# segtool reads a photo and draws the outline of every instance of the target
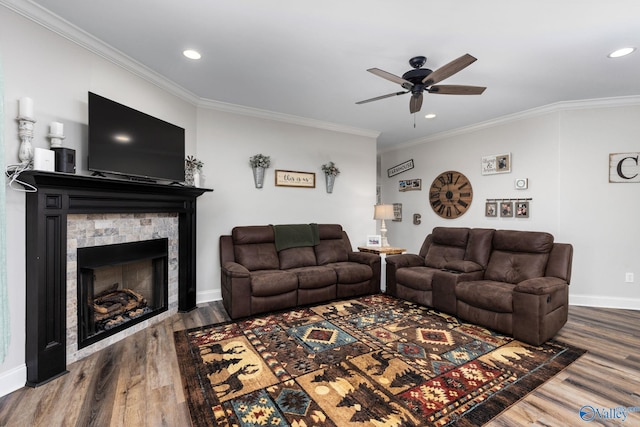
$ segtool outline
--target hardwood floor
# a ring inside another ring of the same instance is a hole
[[[220,302],[202,304],[190,313],[178,314],[157,325],[142,331],[67,367],[70,373],[38,388],[22,388],[0,399],[0,426],[189,426],[190,422],[174,348],[173,331],[229,320]],[[580,408],[586,404],[598,409],[640,407],[640,311],[592,308],[571,306],[569,320],[556,339],[589,350],[586,354],[562,372],[490,422],[489,426],[571,426],[585,424],[579,415]],[[640,425],[640,413],[628,412],[628,419],[593,420],[589,425]]]

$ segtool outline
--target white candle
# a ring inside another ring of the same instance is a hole
[[[50,133],[51,135],[62,136],[63,134],[63,123],[57,122],[51,122],[50,125]]]
[[[19,104],[19,117],[33,118],[33,102],[32,98],[24,97],[20,99]]]

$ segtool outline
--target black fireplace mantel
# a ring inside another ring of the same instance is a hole
[[[26,351],[27,385],[38,386],[66,373],[66,342],[67,214],[84,213],[177,213],[179,220],[179,268],[178,309],[183,312],[196,308],[196,198],[212,189],[159,184],[52,172],[28,171],[20,174],[20,180],[36,188],[36,192],[26,193]]]

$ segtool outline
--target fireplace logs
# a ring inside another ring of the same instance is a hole
[[[108,330],[125,322],[152,311],[148,308],[146,299],[140,294],[130,289],[117,289],[119,285],[115,283],[110,289],[101,293],[95,297],[92,303],[97,330]]]

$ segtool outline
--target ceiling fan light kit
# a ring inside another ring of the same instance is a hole
[[[420,111],[422,105],[424,92],[436,94],[467,95],[478,95],[483,93],[486,87],[459,85],[435,85],[438,83],[462,70],[477,60],[476,58],[469,54],[464,55],[433,71],[427,68],[422,68],[426,62],[427,58],[423,56],[417,56],[410,59],[409,63],[413,69],[406,72],[401,77],[377,68],[372,68],[367,70],[371,73],[395,83],[399,84],[405,91],[396,92],[357,102],[355,104],[362,104],[404,94],[411,92],[411,96],[409,108],[411,114],[415,113]]]

